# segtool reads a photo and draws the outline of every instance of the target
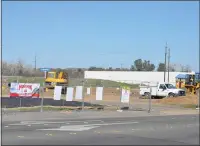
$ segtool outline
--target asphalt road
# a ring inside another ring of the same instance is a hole
[[[150,145],[173,145],[177,144],[178,145],[199,144],[199,115],[184,115],[180,116],[161,116],[155,117],[151,116],[147,117],[131,117],[113,118],[77,119],[58,119],[38,121],[4,121],[2,124],[2,144],[13,145],[69,145],[111,145],[133,145],[137,144]]]

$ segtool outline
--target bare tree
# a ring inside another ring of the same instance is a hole
[[[17,71],[19,76],[22,76],[24,72],[24,65],[22,60],[20,59],[19,58],[17,65],[18,70]]]
[[[186,65],[184,69],[184,72],[191,72],[191,67],[188,65]]]

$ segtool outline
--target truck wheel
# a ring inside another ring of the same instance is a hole
[[[169,93],[168,97],[174,97],[175,95],[173,93]]]
[[[150,95],[150,93],[146,92],[145,91],[144,95],[147,99]]]

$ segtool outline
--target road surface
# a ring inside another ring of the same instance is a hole
[[[82,119],[57,119],[37,121],[4,121],[2,124],[2,144],[13,145],[56,145],[99,145],[141,145],[160,145],[164,144],[169,145],[178,145],[199,144],[199,115],[183,115],[177,116],[164,116],[132,117],[99,118],[91,119],[84,118]]]

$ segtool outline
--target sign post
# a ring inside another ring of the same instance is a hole
[[[46,78],[46,73],[50,71],[52,69],[50,68],[40,68],[40,71],[43,72],[44,72],[44,78]]]
[[[41,107],[40,112],[43,112],[43,108],[44,94],[44,90],[45,88],[46,90],[45,85],[43,81],[43,85],[40,91],[41,91],[41,97],[42,95],[41,103]],[[47,71],[48,72],[52,69],[50,68],[40,68],[40,71],[43,72],[44,72],[44,77],[46,80],[47,75]]]
[[[42,95],[41,103],[41,107],[40,112],[43,112],[43,107],[44,95],[44,82],[43,85],[41,88],[41,97]]]
[[[121,97],[121,102],[123,103],[127,103],[128,105],[128,109],[130,106],[130,87],[126,86],[122,86]]]

